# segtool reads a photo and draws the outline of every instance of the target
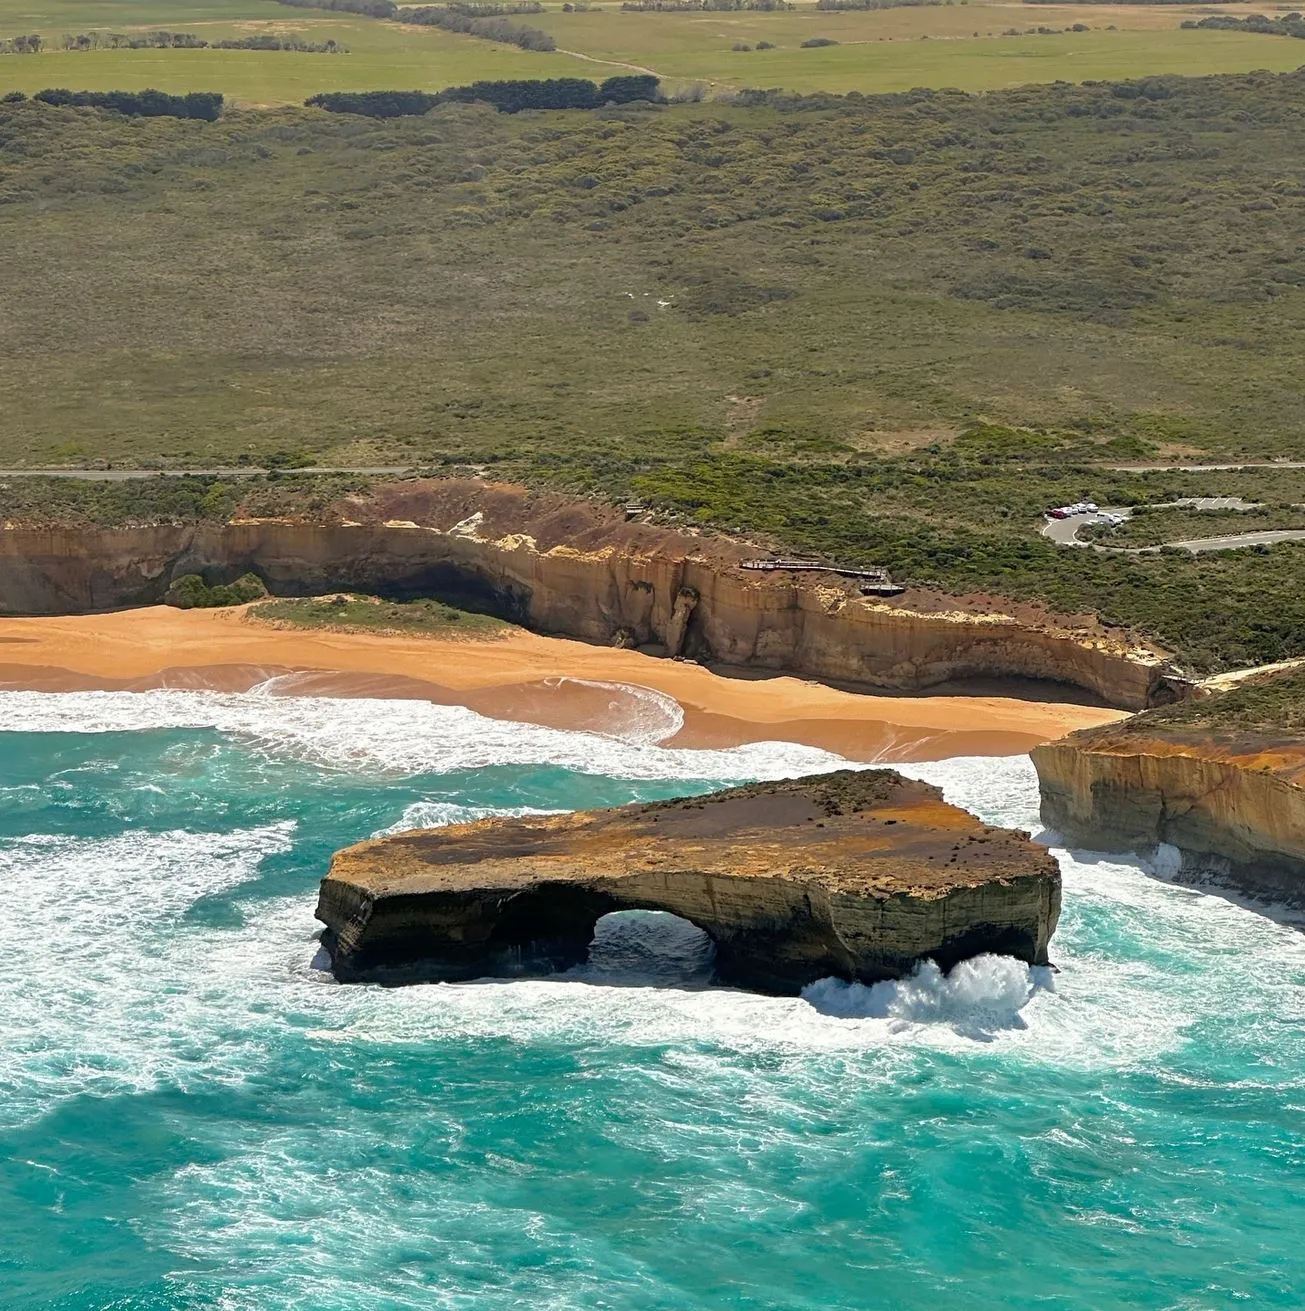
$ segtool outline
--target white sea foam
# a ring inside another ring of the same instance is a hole
[[[573,732],[488,718],[465,708],[418,701],[300,697],[289,698],[171,689],[135,693],[113,692],[52,693],[0,692],[0,731],[91,733],[171,728],[213,728],[264,749],[288,754],[322,767],[390,771],[403,774],[443,773],[489,766],[554,765],[585,773],[632,780],[685,779],[721,780],[780,778],[847,767],[848,762],[831,753],[792,743],[762,741],[727,750],[667,749],[643,740],[626,741],[606,734]],[[647,740],[669,725],[659,701],[641,732]]]
[[[492,817],[511,817],[563,813],[558,811],[529,807],[500,807],[464,805],[448,802],[423,801],[409,804],[398,821],[377,831],[373,836],[378,838],[418,828],[436,828],[468,823]]]
[[[824,1014],[845,1018],[874,1018],[904,1023],[949,1023],[960,1033],[981,1037],[997,1029],[1027,1027],[1021,1013],[1038,989],[1054,989],[1052,971],[1043,967],[1030,967],[1013,958],[987,954],[961,962],[946,974],[932,961],[921,962],[909,978],[866,986],[826,977],[803,990],[802,997]]]
[[[613,694],[607,706],[608,722],[600,735],[638,744],[656,745],[676,735],[683,726],[685,717],[683,707],[670,695],[651,688],[631,684],[583,679],[569,675],[544,679],[546,685],[560,688],[567,686],[583,687]]]
[[[565,979],[386,989],[338,985],[312,965],[317,930],[311,894],[243,902],[244,923],[208,925],[191,908],[256,876],[262,858],[287,850],[294,828],[279,824],[224,835],[132,832],[101,840],[47,837],[8,841],[0,852],[0,885],[8,905],[22,909],[20,929],[7,938],[7,967],[0,991],[10,1036],[0,1057],[0,1086],[40,1090],[38,1099],[19,1098],[30,1112],[53,1096],[91,1089],[246,1078],[272,1034],[290,1028],[324,1046],[445,1041],[455,1037],[665,1046],[682,1063],[729,1061],[731,1052],[768,1052],[786,1060],[826,1053],[875,1053],[874,1068],[886,1079],[910,1051],[939,1045],[977,1050],[973,1038],[989,1038],[1013,1059],[1074,1065],[1133,1065],[1175,1045],[1195,1017],[1217,1008],[1224,1014],[1305,1018],[1305,1004],[1292,976],[1305,968],[1302,936],[1218,898],[1150,879],[1134,862],[1060,854],[1066,885],[1065,913],[1051,952],[1062,971],[1051,988],[1044,972],[992,956],[968,962],[946,976],[926,965],[911,979],[869,988],[825,981],[800,998],[775,999],[735,991],[604,986],[641,980],[592,968]],[[911,766],[990,821],[1035,826],[1036,786],[1028,761],[975,759]],[[405,810],[399,825],[451,822],[490,813],[490,808],[419,802]],[[385,701],[374,706],[377,750],[391,728],[407,732],[409,706]],[[215,698],[188,693],[163,705],[174,724],[183,710],[212,720]],[[668,752],[688,777],[703,777],[701,757],[723,753]],[[245,724],[219,699],[224,724]]]
[[[39,1108],[51,1097],[89,1092],[103,1093],[154,1086],[160,1077],[176,1077],[195,1057],[184,1049],[213,1038],[207,1014],[212,994],[187,947],[208,942],[208,930],[186,922],[187,913],[204,897],[226,891],[255,877],[263,857],[289,848],[294,824],[285,823],[225,834],[129,832],[102,840],[44,836],[9,841],[0,848],[0,889],[13,921],[5,942],[6,965],[0,991],[5,1037],[0,1053],[0,1121],[8,1111]]]

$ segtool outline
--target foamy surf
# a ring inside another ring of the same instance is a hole
[[[1219,899],[1154,880],[1129,860],[1062,853],[1066,907],[1052,949],[1058,976],[994,956],[869,987],[826,980],[789,999],[704,987],[705,943],[684,922],[643,915],[604,925],[587,966],[553,979],[390,989],[336,984],[315,962],[314,890],[334,847],[378,829],[524,811],[520,799],[625,798],[674,788],[498,762],[431,786],[395,771],[379,786],[367,761],[466,758],[491,721],[414,717],[406,704],[377,706],[355,768],[312,764],[332,743],[313,718],[285,725],[191,694],[156,706],[137,724],[110,700],[98,738],[68,723],[0,761],[0,889],[8,917],[0,985],[0,1203],[0,1298],[7,1311],[99,1311],[106,1306],[278,1311],[402,1309],[693,1311],[779,1306],[807,1311],[926,1311],[945,1299],[970,1311],[1033,1305],[1051,1286],[1062,1311],[1098,1311],[1162,1289],[1166,1306],[1289,1305],[1305,1277],[1299,1242],[1305,1171],[1305,945],[1299,936]],[[910,767],[990,821],[1036,828],[1036,785],[1027,761],[976,759]],[[558,733],[558,748],[674,761],[699,781],[705,755]],[[181,724],[226,734],[179,745],[172,735],[104,740],[102,732]],[[149,807],[114,803],[158,774]],[[272,718],[295,707],[264,700]]]
[[[400,774],[439,774],[495,766],[556,766],[587,774],[630,780],[690,779],[716,781],[775,779],[848,767],[851,763],[829,752],[786,742],[758,742],[723,750],[668,749],[654,744],[670,734],[672,716],[657,694],[650,694],[641,726],[629,740],[606,733],[574,732],[489,718],[463,707],[390,699],[285,697],[188,690],[165,689],[142,692],[82,692],[72,693],[0,692],[0,731],[101,733],[179,728],[212,729],[264,750],[282,753],[323,768],[384,771]]]

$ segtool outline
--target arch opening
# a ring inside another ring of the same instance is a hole
[[[625,909],[604,914],[596,920],[586,962],[569,971],[570,976],[588,982],[613,986],[707,987],[714,981],[716,948],[710,935],[689,920],[668,911]]]

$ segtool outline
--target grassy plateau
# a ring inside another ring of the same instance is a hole
[[[269,461],[483,473],[645,504],[663,518],[854,563],[886,565],[908,583],[1037,601],[1149,635],[1201,672],[1305,653],[1305,549],[1291,544],[1206,556],[1118,556],[1055,546],[1038,535],[1045,508],[1084,497],[1118,506],[1231,494],[1277,507],[1305,502],[1305,469],[1129,473],[1127,463],[1305,459],[1305,408],[1297,347],[1305,324],[1305,74],[1164,77],[1193,51],[1249,50],[1244,68],[1305,57],[1305,45],[1285,37],[1178,29],[1187,7],[954,5],[857,13],[563,13],[554,6],[528,19],[597,63],[377,20],[245,0],[166,5],[2,0],[0,34],[146,28],[233,35],[265,27],[344,42],[348,54],[152,49],[0,56],[0,84],[231,92],[237,103],[216,124],[24,103],[0,104],[0,241],[6,254],[0,334],[0,466],[206,467]],[[236,481],[190,478],[107,485],[16,479],[0,487],[0,515],[9,522],[114,523],[325,511],[367,479],[282,476]],[[432,87],[479,77],[611,73],[619,63],[725,85],[704,102],[511,115],[464,103],[389,122],[268,103],[334,87]],[[813,69],[811,86],[842,88],[941,81],[953,88],[877,96],[728,94],[730,84],[795,84],[796,73],[766,73],[768,59]],[[1038,60],[1048,84],[969,95],[957,70]],[[1109,62],[1130,43],[1148,52],[1136,66]],[[829,35],[841,45],[801,50],[803,34]]]

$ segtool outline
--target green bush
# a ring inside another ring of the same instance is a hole
[[[182,576],[172,583],[164,599],[166,604],[180,609],[225,607],[245,604],[268,596],[267,588],[259,577],[248,572],[230,584],[208,585],[202,576],[195,574]]]

